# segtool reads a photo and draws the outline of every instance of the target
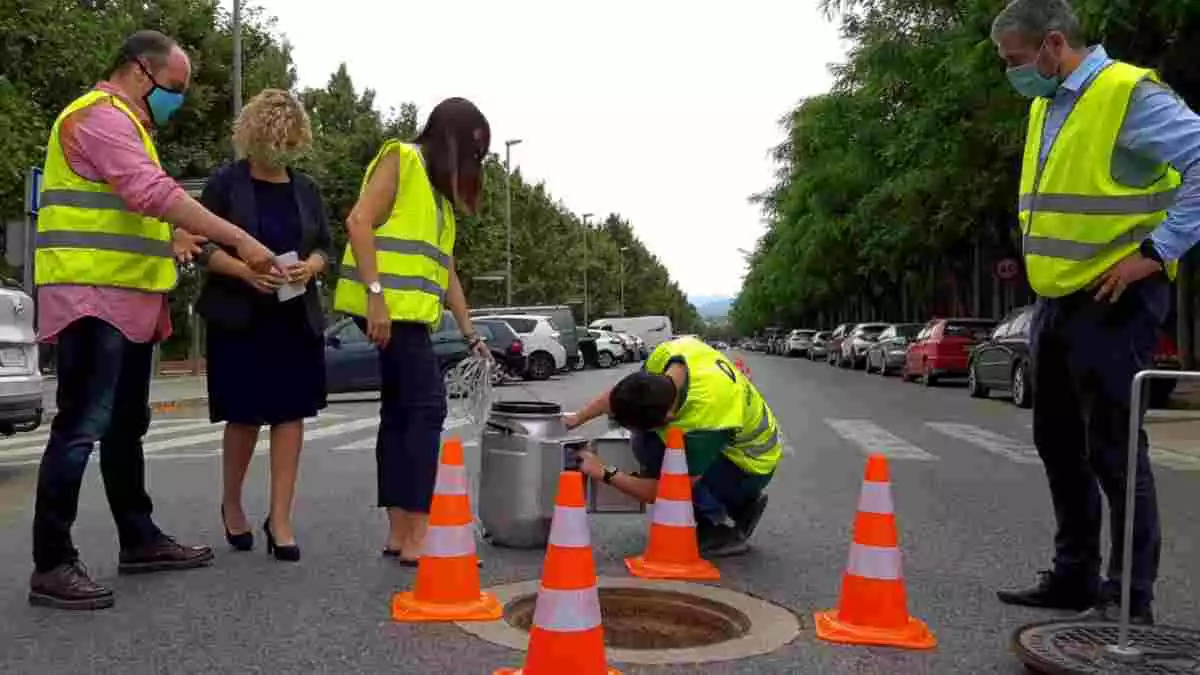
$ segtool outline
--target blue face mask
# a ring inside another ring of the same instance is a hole
[[[182,105],[185,96],[183,92],[171,90],[156,84],[145,97],[146,105],[155,124],[160,126],[165,125],[170,118]]]
[[[151,118],[156,125],[161,126],[166,124],[170,118],[182,105],[185,95],[183,91],[162,86],[144,65],[138,60],[138,66],[151,82],[152,86],[150,90],[143,98]]]
[[[1009,68],[1006,73],[1010,83],[1019,94],[1028,98],[1053,98],[1062,82],[1061,78],[1056,75],[1050,76],[1042,75],[1038,68],[1036,58],[1033,62],[1020,66]],[[1039,58],[1042,53],[1039,49]]]

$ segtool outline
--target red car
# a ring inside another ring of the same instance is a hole
[[[967,375],[969,356],[976,345],[987,339],[997,324],[996,320],[971,318],[942,318],[929,321],[906,350],[905,361],[901,376],[906,382],[919,378],[924,385],[931,386],[941,377],[962,377]]]

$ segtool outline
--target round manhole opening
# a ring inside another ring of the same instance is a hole
[[[695,648],[718,644],[746,636],[751,628],[751,620],[740,610],[720,602],[681,592],[654,589],[611,587],[598,589],[606,645],[615,649],[647,650]],[[506,623],[523,631],[530,631],[536,602],[536,593],[517,597],[506,605],[504,615]]]

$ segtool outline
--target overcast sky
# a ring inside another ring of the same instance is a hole
[[[835,27],[818,12],[816,0],[749,0],[742,4],[669,0],[594,2],[531,0],[456,0],[449,2],[246,0],[278,18],[277,30],[292,42],[301,86],[321,86],[341,61],[347,62],[356,86],[375,88],[381,109],[414,101],[425,115],[438,100],[455,95],[472,99],[491,120],[494,149],[503,155],[503,140],[518,137],[525,142],[513,148],[513,161],[530,181],[545,181],[551,193],[577,213],[620,213],[632,222],[637,236],[660,258],[689,295],[734,295],[745,269],[738,248],[752,249],[763,228],[758,210],[746,198],[770,185],[773,167],[766,153],[782,138],[776,121],[800,99],[829,90],[828,64],[845,58]]]

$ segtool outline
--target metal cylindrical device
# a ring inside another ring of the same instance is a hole
[[[560,404],[535,401],[501,401],[493,404],[482,435],[478,509],[486,540],[495,545],[517,548],[538,548],[546,546],[548,539],[559,475],[576,449],[586,444],[586,439],[567,437]]]

